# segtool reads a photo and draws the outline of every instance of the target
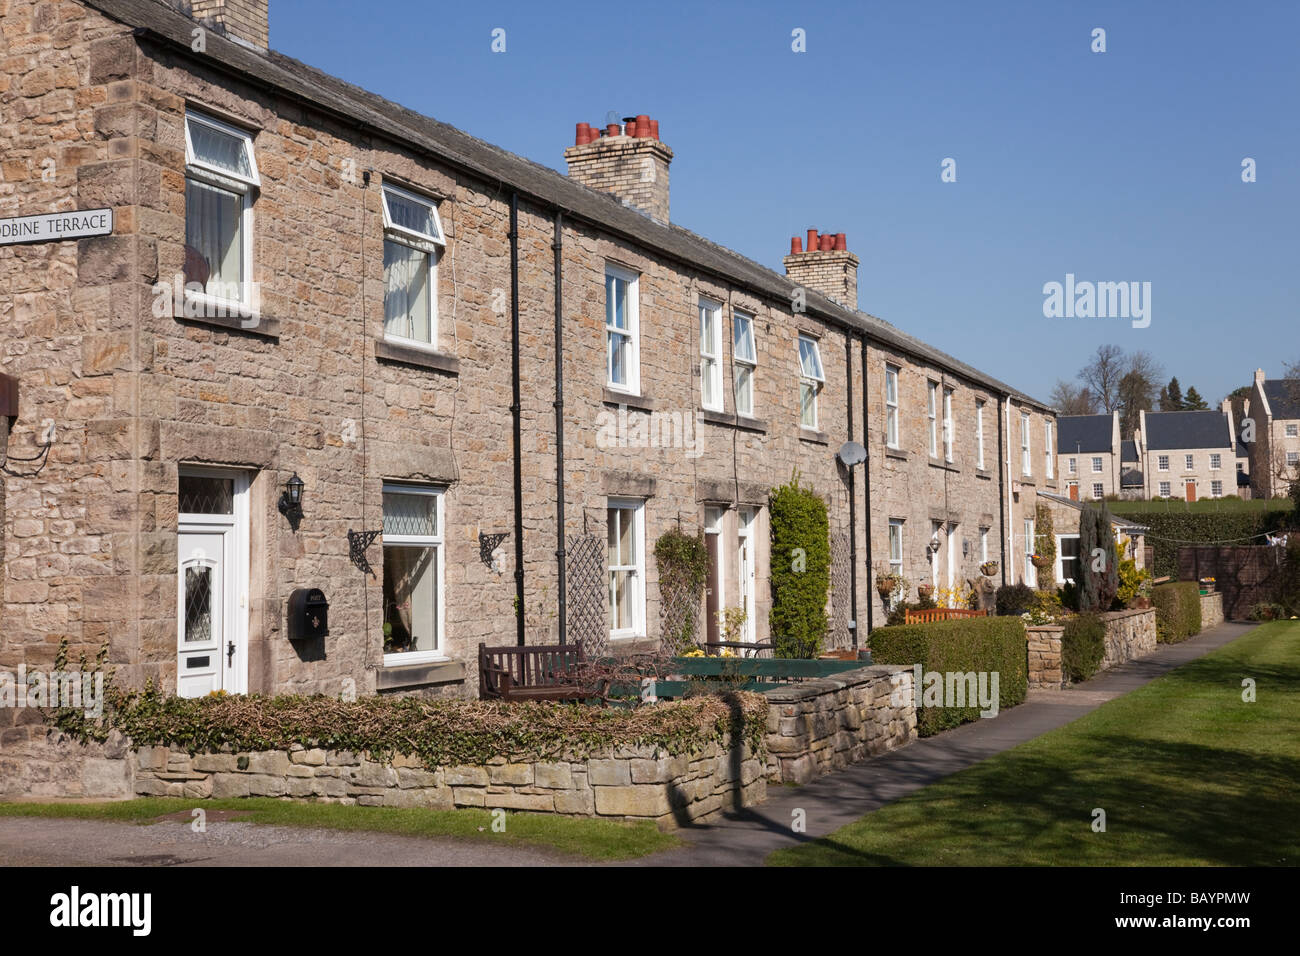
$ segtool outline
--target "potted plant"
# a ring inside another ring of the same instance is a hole
[[[927,601],[933,596],[934,590],[934,585],[930,583],[922,583],[917,585],[918,596]]]
[[[982,575],[989,578],[996,576],[999,568],[999,562],[995,560],[990,560],[984,562],[979,565],[979,569]]]
[[[1031,561],[1035,567],[1040,570],[1044,570],[1053,565],[1054,561],[1051,556],[1038,553],[1034,553],[1031,557]]]

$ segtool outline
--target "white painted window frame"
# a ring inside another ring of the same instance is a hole
[[[755,414],[756,392],[757,347],[754,326],[754,315],[738,310],[733,310],[733,386],[737,415],[751,417]],[[742,337],[737,334],[742,327],[748,331],[745,337],[749,343],[750,358],[743,357],[735,347],[735,338]],[[742,407],[740,382],[741,377],[740,370],[747,370],[749,384],[746,407]]]
[[[381,547],[396,546],[431,548],[437,552],[435,585],[438,628],[436,647],[432,650],[383,653],[383,665],[387,667],[445,661],[451,659],[447,656],[448,638],[445,610],[446,562],[445,487],[436,485],[410,484],[384,481],[381,492],[426,497],[433,497],[436,501],[435,520],[437,533],[433,535],[381,535]],[[381,528],[382,524],[382,500],[381,496]]]
[[[614,571],[629,571],[633,572],[632,605],[632,627],[611,629],[609,635],[611,640],[625,640],[646,637],[645,533],[645,499],[624,497],[608,497],[607,502],[607,521],[609,510],[620,509],[620,523],[623,519],[622,512],[631,511],[633,519],[633,556],[635,560],[632,565],[607,565],[605,588],[609,587],[609,574]]]
[[[886,443],[888,448],[899,449],[900,434],[899,405],[899,375],[901,368],[897,366],[887,364],[885,368]]]
[[[701,406],[706,410],[722,412],[726,409],[722,386],[722,326],[723,308],[722,303],[702,296],[698,301],[699,323],[699,339]],[[707,398],[710,391],[713,397],[711,401]]]
[[[605,263],[605,277],[613,277],[626,284],[628,329],[621,329],[611,323],[611,310],[608,298],[608,285],[606,281],[605,324],[606,364],[606,386],[612,390],[640,396],[639,359],[640,328],[639,323],[639,274],[612,263]],[[629,342],[627,376],[627,383],[617,383],[612,380],[613,362],[613,352],[611,340],[612,335],[626,336]]]
[[[437,351],[439,342],[438,273],[440,255],[445,248],[445,236],[435,199],[386,182],[381,189],[381,199],[384,239],[419,251],[426,256],[429,278],[428,296],[430,340],[426,342],[410,337],[384,333],[385,341],[430,351]],[[389,193],[429,208],[437,233],[422,233],[397,225],[391,215],[388,200]]]
[[[234,300],[201,292],[185,291],[185,298],[197,303],[199,315],[232,310],[243,318],[255,318],[252,286],[254,270],[253,257],[254,199],[261,186],[252,137],[249,132],[224,122],[199,110],[186,108],[184,130],[186,157],[186,178],[239,195],[241,199],[240,232],[240,297]],[[243,141],[251,173],[247,177],[207,163],[197,157],[193,147],[190,129],[191,122],[196,122]]]

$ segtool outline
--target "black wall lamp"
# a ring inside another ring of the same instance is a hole
[[[288,520],[293,530],[297,531],[303,516],[301,504],[303,491],[305,484],[295,472],[285,484],[278,506],[279,510]]]

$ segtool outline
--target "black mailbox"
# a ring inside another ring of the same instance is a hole
[[[293,640],[304,640],[328,636],[328,602],[320,589],[295,589],[290,596],[288,606],[288,639]]]

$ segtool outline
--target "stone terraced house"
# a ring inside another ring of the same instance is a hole
[[[1285,497],[1292,482],[1300,477],[1300,379],[1268,379],[1263,369],[1256,369],[1246,397],[1226,400],[1225,406],[1235,425],[1238,442],[1240,468],[1248,477],[1248,489],[1256,497]],[[1243,440],[1246,419],[1250,419],[1254,440]]]
[[[746,608],[745,640],[768,638],[768,491],[798,474],[828,502],[833,548],[830,644],[852,647],[885,618],[874,576],[888,567],[944,587],[973,578],[982,559],[1000,560],[999,581],[1031,580],[1035,495],[1059,490],[1052,409],[856,307],[858,261],[841,232],[794,239],[781,276],[669,221],[669,149],[647,116],[595,130],[580,123],[563,176],[269,50],[265,0],[0,0],[0,94],[6,143],[0,170],[0,537],[0,670],[49,665],[61,639],[92,655],[105,641],[124,684],[153,680],[174,691],[475,694],[478,643],[579,641],[612,652],[656,646],[662,623],[653,543],[668,528],[706,532],[712,561],[709,609]],[[866,462],[846,466],[848,442],[865,446]]]

